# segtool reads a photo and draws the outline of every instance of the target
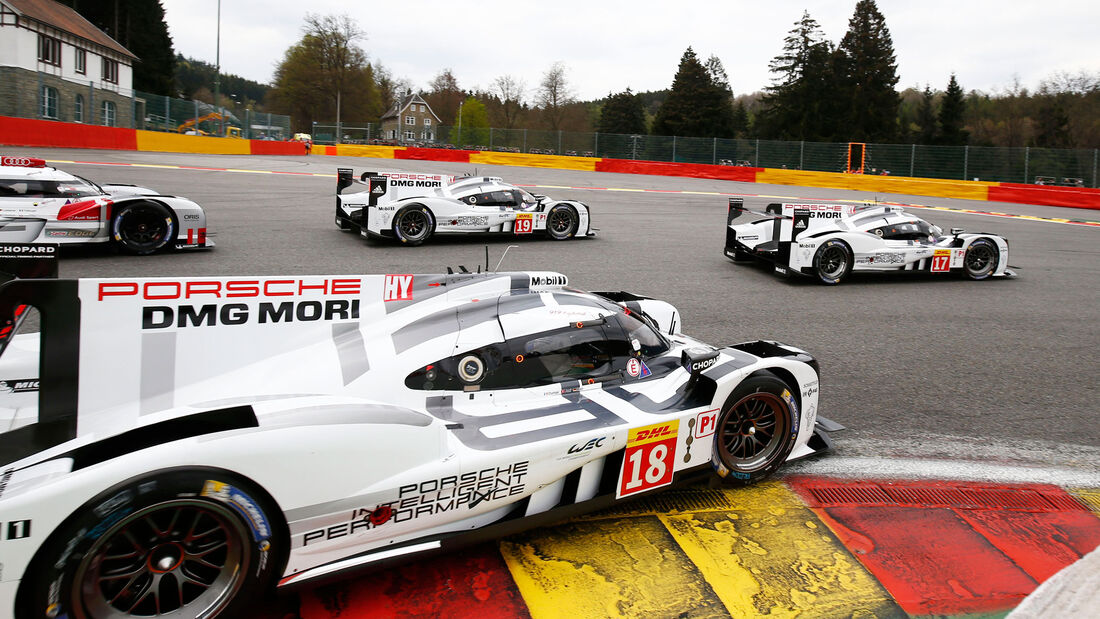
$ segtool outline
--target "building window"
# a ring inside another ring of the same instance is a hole
[[[409,130],[404,132],[404,139],[410,141],[415,140],[415,134],[413,131]]]
[[[61,66],[61,44],[59,40],[39,33],[38,40],[38,60],[45,63],[56,66]]]
[[[84,122],[84,96],[77,94],[74,101],[74,107],[73,120],[76,122]]]
[[[116,126],[116,112],[117,108],[115,103],[112,101],[102,101],[101,114],[102,125],[107,126]]]
[[[118,82],[118,65],[117,61],[103,57],[102,62],[102,78],[104,81],[117,84]]]
[[[426,141],[434,141],[434,134],[430,131],[423,131],[421,134],[421,140]]]
[[[41,92],[41,106],[40,113],[42,117],[56,119],[58,116],[58,93],[57,89],[49,86],[43,86]]]
[[[79,48],[75,48],[75,72],[79,74],[86,74],[86,51]]]
[[[405,120],[406,125],[414,125],[416,124],[416,120],[414,116],[407,116],[406,115]]]
[[[426,117],[425,119],[424,117],[424,123],[423,123],[425,127],[429,127],[433,124],[431,118]]]

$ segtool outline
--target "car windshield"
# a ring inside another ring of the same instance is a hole
[[[102,190],[93,183],[79,178],[63,181],[18,178],[14,179],[0,179],[0,197],[55,198],[82,198],[103,195]]]
[[[518,201],[519,207],[524,210],[529,210],[537,206],[537,199],[530,193],[522,189],[516,188],[514,192]]]
[[[640,347],[639,351],[646,359],[665,353],[669,348],[669,343],[657,331],[635,314],[628,314],[624,313],[619,315],[620,322],[627,334],[628,340],[637,341]]]

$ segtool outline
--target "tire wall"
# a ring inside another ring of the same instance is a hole
[[[548,168],[632,174],[687,177],[782,185],[792,185],[986,201],[1000,201],[1066,207],[1100,209],[1100,189],[881,176],[728,166],[607,159],[601,158],[370,145],[314,145],[312,154],[404,160],[426,160],[474,164]],[[53,147],[220,154],[282,155],[303,155],[304,146],[297,142],[282,142],[195,136],[0,116],[0,144],[25,147]]]

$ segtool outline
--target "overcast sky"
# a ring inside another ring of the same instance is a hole
[[[286,49],[301,38],[304,14],[348,14],[367,35],[361,44],[372,62],[379,62],[395,76],[407,78],[420,90],[444,68],[450,68],[463,89],[489,88],[497,76],[518,76],[532,92],[552,62],[564,62],[570,87],[580,100],[596,99],[629,87],[636,92],[669,88],[684,50],[691,45],[701,60],[716,54],[725,67],[735,94],[754,92],[772,83],[767,64],[782,50],[783,40],[805,9],[820,23],[827,38],[835,44],[843,37],[857,0],[725,0],[718,2],[623,1],[607,0],[536,2],[513,0],[362,2],[343,0],[224,0],[221,4],[221,70],[268,84]],[[894,42],[900,80],[897,88],[930,86],[943,91],[953,71],[963,89],[996,93],[1017,80],[1031,90],[1056,72],[1100,72],[1100,3],[1083,0],[1046,0],[1038,3],[1015,0],[877,0]],[[215,59],[218,0],[162,0],[176,52],[213,63]]]

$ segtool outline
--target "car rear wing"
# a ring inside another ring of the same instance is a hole
[[[727,247],[736,235],[729,228],[735,220],[745,213],[749,213],[773,220],[773,230],[770,238],[782,242],[793,242],[803,233],[829,226],[838,220],[872,208],[878,208],[886,212],[900,209],[900,207],[885,206],[872,203],[830,202],[789,202],[768,204],[764,211],[748,209],[744,207],[744,199],[739,197],[730,197],[727,219]]]
[[[350,187],[357,184],[365,185],[369,195],[368,205],[373,206],[411,197],[426,196],[461,179],[450,175],[409,172],[384,172],[364,171],[357,180],[354,175],[354,170],[349,168],[338,168],[337,179],[337,195],[342,194]]]

